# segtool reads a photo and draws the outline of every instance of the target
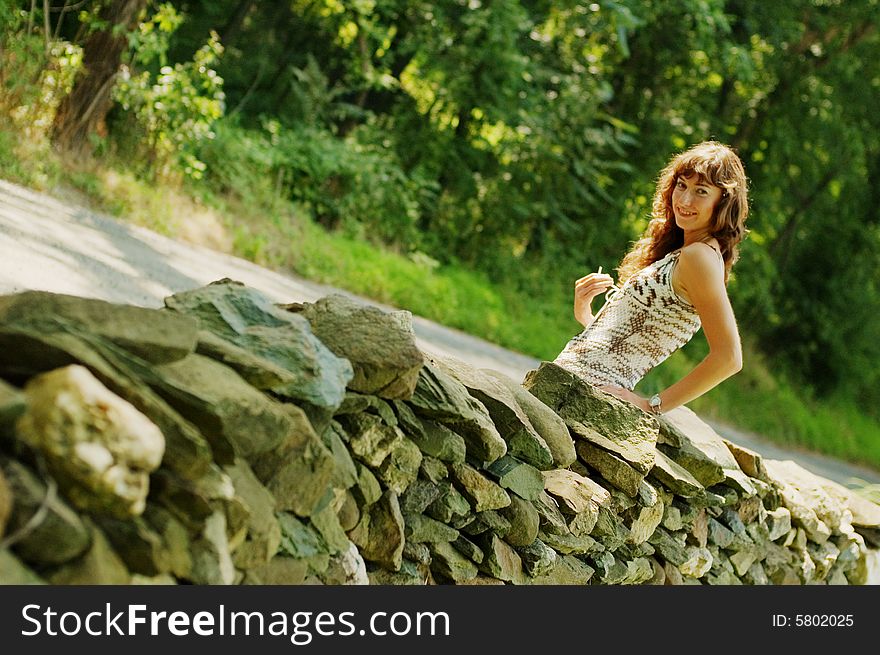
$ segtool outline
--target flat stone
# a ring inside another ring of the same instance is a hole
[[[457,464],[464,463],[466,455],[466,447],[464,438],[440,423],[426,419],[419,419],[421,431],[417,434],[408,433],[409,438],[415,443],[424,454],[434,457],[442,461]]]
[[[155,576],[172,572],[172,555],[162,535],[143,517],[136,517],[125,520],[95,517],[95,521],[103,533],[111,543],[114,550],[121,558],[130,572],[147,576]],[[190,561],[189,572],[192,580],[192,562]]]
[[[480,564],[484,558],[484,553],[479,547],[463,535],[459,535],[452,543],[453,547],[463,555],[477,564]]]
[[[456,540],[459,536],[459,531],[423,514],[405,514],[404,517],[406,539],[415,543],[428,543],[451,542]]]
[[[435,501],[440,497],[443,492],[442,488],[436,483],[422,479],[416,479],[399,498],[401,509],[404,514],[418,514],[423,512]]]
[[[0,322],[6,326],[30,327],[35,328],[46,334],[55,332],[60,324],[72,325],[108,340],[151,363],[169,362],[184,357],[195,349],[198,324],[191,318],[162,311],[86,298],[40,291],[29,291],[0,297]]]
[[[352,455],[371,467],[378,468],[389,454],[405,437],[398,427],[385,424],[379,417],[370,414],[363,413],[359,414],[338,416],[340,422],[350,437],[349,444]]]
[[[387,488],[392,490],[400,496],[416,479],[419,473],[422,455],[418,447],[410,439],[403,438],[394,446],[379,468],[377,475]]]
[[[541,435],[534,429],[527,415],[520,406],[511,390],[497,379],[458,359],[446,356],[429,358],[432,364],[463,384],[471,395],[478,400],[486,407],[497,430],[507,444],[507,452],[540,469],[552,468],[553,456],[548,445]]]
[[[193,354],[175,362],[155,367],[157,375],[154,390],[191,422],[198,427],[211,443],[216,461],[221,464],[230,463],[236,456],[249,460],[278,446],[296,426],[282,404],[271,399],[251,386],[232,369],[202,355]]]
[[[576,536],[572,534],[566,534],[558,535],[550,534],[539,531],[538,538],[543,542],[560,553],[578,555],[593,554],[602,552],[607,549],[602,543],[587,535]]]
[[[329,417],[342,401],[348,383],[354,375],[351,363],[346,359],[336,356],[316,337],[306,319],[275,306],[270,299],[260,292],[225,278],[200,288],[175,294],[165,299],[165,306],[176,312],[198,318],[202,328],[210,331],[241,348],[294,375],[294,381],[280,384],[271,388],[276,395],[302,403],[311,417]]]
[[[640,544],[648,540],[650,536],[661,522],[664,515],[664,505],[660,502],[650,507],[639,507],[632,521],[628,526],[630,531],[628,543],[635,545]]]
[[[360,523],[349,534],[350,540],[359,547],[361,554],[365,560],[377,563],[387,569],[396,571],[400,569],[405,538],[405,524],[401,513],[397,496],[393,491],[388,490],[384,492],[378,501],[363,511]]]
[[[734,458],[742,471],[751,478],[762,479],[766,479],[766,473],[763,466],[763,458],[760,454],[732,442],[724,438],[723,441]]]
[[[655,465],[651,472],[651,476],[675,494],[687,498],[699,496],[705,492],[701,484],[687,471],[660,451],[657,451]]]
[[[409,403],[416,413],[423,417],[441,422],[464,438],[469,456],[484,462],[490,463],[507,453],[507,444],[498,432],[486,407],[470,394],[463,384],[437,367],[427,363],[421,369],[418,382],[414,394]]]
[[[562,512],[570,514],[580,514],[584,512],[594,513],[599,507],[611,507],[611,495],[605,488],[589,478],[565,469],[556,469],[543,472],[545,490],[558,501],[558,506]]]
[[[12,427],[17,419],[25,411],[26,405],[25,395],[18,389],[0,379],[0,438],[5,433],[11,432]]]
[[[551,409],[528,391],[519,383],[499,372],[491,369],[480,369],[481,372],[491,377],[509,390],[535,430],[543,439],[550,451],[553,459],[552,465],[557,468],[566,468],[576,460],[574,442],[564,421]]]
[[[411,313],[407,311],[386,312],[376,307],[360,303],[340,294],[332,294],[312,303],[305,303],[295,309],[308,321],[314,334],[336,355],[351,362],[354,374],[348,385],[350,389],[363,393],[373,394],[384,398],[405,399],[412,396],[424,358],[415,341]]]
[[[317,576],[326,585],[345,585],[349,586],[364,585],[369,585],[370,581],[365,562],[354,544],[349,543],[347,549],[343,552],[330,558],[327,570]]]
[[[312,526],[288,512],[278,512],[277,517],[282,535],[279,552],[296,559],[305,560],[316,556],[328,554],[328,549],[319,532]]]
[[[562,418],[575,436],[611,452],[627,462],[638,472],[647,474],[653,466],[655,448],[659,431],[657,423],[653,418],[636,407],[598,389],[557,365],[543,361],[539,368],[527,374],[523,386]]]
[[[632,538],[629,530],[624,523],[622,517],[617,512],[605,507],[599,507],[599,515],[594,528],[590,534],[595,538],[607,549],[611,551],[615,551],[632,542]]]
[[[505,508],[510,504],[510,497],[504,489],[484,476],[475,469],[467,464],[459,464],[451,466],[451,471],[461,491],[472,503],[475,511],[480,512],[486,510]]]
[[[632,497],[637,496],[640,486],[644,480],[646,474],[638,471],[623,459],[611,452],[585,441],[579,441],[576,446],[580,458],[599,473],[603,478],[622,491]]]
[[[294,426],[287,432],[285,440],[274,449],[252,458],[251,466],[258,478],[275,498],[277,510],[290,510],[303,517],[309,516],[316,508],[330,486],[335,474],[335,458],[314,431],[303,410],[293,405],[285,404],[284,408]]]
[[[652,534],[648,541],[667,561],[679,567],[688,560],[689,556],[685,545],[676,539],[662,527],[658,527]]]
[[[663,414],[659,419],[661,435],[665,437],[670,433],[675,433],[675,440],[679,445],[675,447],[666,446],[662,448],[667,455],[688,471],[705,487],[711,486],[725,479],[725,469],[740,471],[738,463],[728,448],[723,438],[691,410],[683,405]]]
[[[595,573],[594,569],[578,558],[570,555],[561,555],[556,558],[550,573],[533,577],[532,584],[541,585],[587,585]]]
[[[526,547],[536,539],[540,521],[538,512],[532,503],[514,494],[511,497],[511,505],[498,511],[510,522],[510,528],[504,536],[506,542],[515,547]]]
[[[382,493],[381,485],[373,473],[363,464],[357,463],[358,481],[356,487],[353,488],[354,494],[359,506],[368,506],[373,504],[381,497]]]
[[[478,573],[477,565],[458,551],[453,545],[447,542],[433,543],[429,546],[432,556],[431,569],[434,573],[458,583],[474,579]]]
[[[535,500],[544,489],[544,479],[540,470],[509,455],[505,455],[494,462],[487,467],[488,472],[494,476],[501,487],[517,494],[524,499]]]
[[[468,521],[461,529],[467,534],[472,536],[486,532],[491,532],[503,538],[507,535],[511,528],[510,522],[504,516],[498,512],[493,510],[487,510],[474,515],[473,520]]]
[[[449,474],[447,465],[438,459],[430,456],[423,456],[420,468],[420,474],[433,483],[437,484],[448,478]]]
[[[58,494],[56,486],[48,486],[28,468],[16,461],[0,458],[0,468],[15,501],[7,527],[7,539],[17,534],[10,546],[16,556],[28,564],[36,567],[61,565],[81,555],[91,546],[91,534],[79,516]],[[44,518],[26,531],[19,532],[40,510],[44,507]]]
[[[189,581],[192,577],[192,541],[193,533],[170,511],[154,503],[149,503],[143,517],[150,528],[161,540],[161,556],[169,571],[157,575],[171,575],[178,579]]]
[[[349,551],[351,543],[341,525],[335,507],[329,503],[321,509],[313,513],[310,518],[311,525],[317,530],[327,548],[327,552],[331,555],[331,563],[333,558]]]
[[[565,517],[560,509],[560,502],[546,492],[533,502],[535,508],[539,515],[539,523],[542,531],[552,534],[569,534],[571,531]],[[569,509],[569,512],[577,516],[573,509]],[[589,507],[588,503],[585,507]]]
[[[479,542],[485,556],[479,567],[483,572],[495,578],[517,584],[522,584],[526,581],[521,558],[514,548],[506,543],[496,535],[487,533]]]
[[[711,568],[714,560],[712,554],[705,548],[695,547],[691,546],[686,549],[686,555],[687,559],[682,563],[677,566],[684,576],[695,578],[700,578],[707,574]]]
[[[309,572],[308,562],[303,559],[297,559],[281,554],[274,557],[264,565],[248,569],[242,584],[255,585],[301,585],[304,581]]]
[[[343,438],[347,436],[339,422],[331,420],[330,424],[320,433],[321,441],[327,448],[333,460],[333,473],[330,479],[331,486],[341,489],[349,489],[357,483],[358,476],[356,467]]]
[[[223,468],[230,477],[235,489],[236,495],[242,499],[248,510],[245,536],[242,543],[234,550],[233,559],[237,568],[246,569],[265,564],[277,553],[281,539],[281,530],[275,515],[275,500],[269,492],[260,482],[244,460],[238,459],[234,464]]]

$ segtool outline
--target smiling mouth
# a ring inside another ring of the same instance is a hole
[[[691,217],[689,216],[694,216],[698,213],[696,212],[690,212],[679,208],[679,210],[678,210],[681,215]]]

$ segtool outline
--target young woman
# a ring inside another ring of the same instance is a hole
[[[554,362],[610,394],[657,415],[693,400],[742,369],[741,343],[726,288],[730,270],[738,258],[738,245],[747,233],[744,224],[748,214],[747,180],[741,159],[727,146],[711,141],[701,143],[674,157],[660,174],[653,201],[652,218],[644,235],[622,261],[618,271],[623,287],[616,288],[610,275],[597,271],[579,279],[575,284],[574,314],[585,330],[570,341]],[[648,400],[632,392],[639,379],[688,341],[702,325],[711,351],[688,375]],[[593,299],[604,292],[609,292],[605,303],[595,317],[590,309]]]

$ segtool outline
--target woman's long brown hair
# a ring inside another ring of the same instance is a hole
[[[672,205],[672,194],[679,177],[688,178],[695,174],[701,179],[722,189],[722,196],[715,207],[710,235],[716,238],[720,244],[725,268],[725,284],[728,280],[730,272],[739,255],[739,244],[748,233],[745,222],[749,212],[748,195],[748,182],[742,162],[731,148],[716,141],[708,141],[696,145],[674,157],[659,174],[652,206],[652,217],[643,236],[624,257],[618,269],[618,278],[621,283],[646,266],[660,259],[684,244],[684,231],[676,225]]]

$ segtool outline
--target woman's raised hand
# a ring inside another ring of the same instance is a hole
[[[591,309],[591,303],[595,297],[607,291],[614,284],[611,275],[603,274],[601,265],[597,272],[589,274],[579,279],[575,283],[574,314],[577,321],[585,327],[589,326],[594,319]]]

